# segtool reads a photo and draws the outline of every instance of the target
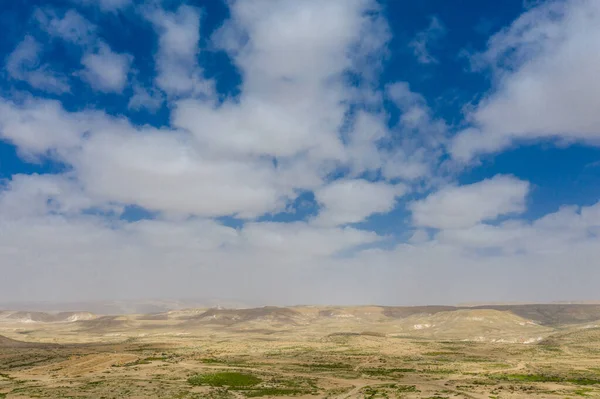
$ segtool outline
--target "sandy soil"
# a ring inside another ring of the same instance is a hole
[[[559,398],[600,397],[600,328],[587,320],[582,324],[545,325],[502,310],[479,309],[390,314],[378,307],[350,308],[312,308],[276,308],[233,311],[211,310],[193,310],[170,312],[158,315],[86,316],[80,319],[71,313],[67,321],[36,314],[38,321],[4,318],[0,322],[0,385],[0,398],[290,398],[535,398]],[[251,378],[252,384],[236,386],[236,378]]]

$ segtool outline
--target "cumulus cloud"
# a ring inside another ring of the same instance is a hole
[[[341,251],[360,245],[375,243],[380,239],[375,233],[348,228],[317,228],[304,223],[249,223],[239,230],[225,226],[213,220],[201,219],[174,220],[159,219],[128,222],[106,218],[95,213],[83,214],[77,211],[95,206],[72,182],[44,176],[22,177],[17,175],[0,194],[0,254],[11,258],[11,284],[3,287],[1,299],[32,298],[32,290],[45,299],[128,297],[133,298],[148,294],[148,287],[159,288],[162,296],[177,296],[184,292],[192,295],[200,290],[215,297],[255,295],[246,286],[265,287],[293,270],[297,273],[320,267]],[[273,301],[286,291],[275,284],[269,295]],[[232,284],[224,284],[228,274]],[[183,281],[179,276],[183,274],[187,276]]]
[[[406,187],[402,185],[392,185],[381,182],[371,182],[360,179],[353,180],[337,180],[315,191],[315,198],[322,208],[314,223],[320,225],[336,225],[360,222],[375,213],[387,213],[393,209],[397,198],[405,193]]]
[[[128,108],[135,110],[146,109],[150,111],[155,111],[160,108],[164,101],[163,95],[158,90],[152,89],[148,89],[139,84],[134,84],[133,89],[133,94],[128,103]]]
[[[89,191],[110,200],[133,204],[159,211],[207,216],[237,215],[241,217],[256,217],[262,214],[284,209],[286,196],[294,195],[281,184],[272,161],[248,158],[236,159],[220,159],[193,147],[183,135],[167,131],[129,131],[125,129],[104,134],[100,133],[87,141],[81,152],[72,160]]]
[[[493,178],[469,185],[445,187],[423,199],[412,203],[410,207],[413,213],[413,222],[418,226],[446,229],[466,228],[474,225],[482,221],[492,221],[502,215],[522,213],[525,209],[525,200],[529,190],[529,183],[510,176],[497,175]]]
[[[332,166],[318,163],[333,161],[352,163],[339,134],[340,128],[344,123],[348,106],[356,94],[343,80],[344,74],[361,64],[360,58],[379,50],[388,38],[384,35],[374,38],[371,32],[382,32],[378,25],[384,23],[368,14],[376,7],[371,1],[357,1],[307,2],[284,1],[280,2],[260,1],[252,3],[236,2],[232,4],[232,18],[214,36],[215,43],[228,52],[243,75],[242,94],[238,100],[223,104],[214,110],[207,105],[187,101],[178,104],[174,122],[178,126],[191,130],[200,141],[207,142],[216,150],[227,149],[286,158],[302,156],[301,161],[324,169]],[[210,125],[227,134],[214,135],[205,125]],[[360,49],[356,52],[349,52],[350,47]],[[285,165],[290,159],[283,159]]]
[[[127,54],[120,54],[113,52],[107,44],[99,41],[97,50],[92,53],[88,53],[84,55],[81,61],[84,68],[79,74],[85,80],[96,90],[107,92],[122,92],[126,84],[133,57]]]
[[[448,140],[448,127],[442,119],[436,118],[424,97],[410,89],[410,85],[406,82],[398,82],[387,86],[386,90],[387,96],[397,107],[400,112],[399,120],[393,132],[401,144],[396,146],[385,156],[382,172],[388,178],[400,178],[411,180],[431,176],[444,152],[444,147]]]
[[[296,3],[258,3],[270,17],[265,20],[252,15],[243,3],[235,3],[232,14],[237,28],[247,30],[249,39],[242,48],[231,52],[241,68],[252,66],[246,73],[243,94],[239,102],[227,101],[220,105],[195,99],[176,100],[172,120],[173,129],[137,128],[122,120],[112,118],[100,112],[66,112],[58,103],[34,99],[19,105],[8,101],[3,104],[7,117],[1,135],[32,155],[49,155],[74,168],[74,173],[88,192],[107,201],[137,205],[161,212],[207,216],[237,215],[246,219],[283,210],[300,190],[321,187],[328,172],[333,170],[342,162],[350,162],[351,153],[347,152],[339,134],[348,107],[341,102],[354,94],[340,77],[353,65],[354,56],[346,50],[361,41],[363,32],[375,22],[368,12],[371,6],[365,1],[355,1],[351,6],[340,0],[323,9],[317,2],[304,4],[308,12],[330,20],[331,24],[319,24],[312,20],[299,17]],[[159,31],[158,67],[163,56],[170,62],[182,62],[194,70],[196,63],[199,15],[197,9],[182,7],[173,14],[160,9],[145,9]],[[100,46],[99,54],[82,59],[88,70],[84,76],[100,90],[118,90],[124,85],[126,58]],[[321,47],[307,44],[302,52],[316,63],[310,67],[297,65],[300,61],[281,63],[279,49],[302,45],[302,34],[331,34]],[[170,90],[168,85],[158,84],[168,94],[185,93]],[[294,23],[298,32],[283,34]],[[273,34],[272,29],[282,29],[281,34]],[[41,127],[50,124],[52,131]],[[169,75],[179,75],[169,70]]]
[[[13,79],[27,82],[33,88],[53,93],[61,94],[69,91],[70,87],[67,78],[52,70],[48,64],[40,64],[40,58],[42,51],[41,44],[28,34],[23,40],[6,59],[5,69],[9,76]]]
[[[38,9],[35,15],[41,27],[51,36],[79,46],[84,50],[81,62],[84,68],[76,74],[88,83],[95,90],[103,92],[122,92],[127,83],[127,78],[134,58],[128,54],[121,54],[113,52],[108,44],[98,38],[96,26],[74,10],[69,10],[61,16],[51,9],[42,10]],[[112,4],[112,0],[108,0],[105,4]]]
[[[156,85],[170,96],[197,95],[202,94],[207,95],[213,92],[213,83],[203,78],[203,72],[198,63],[200,32],[200,9],[186,5],[181,5],[176,11],[172,12],[153,6],[146,8],[144,13],[146,17],[153,25],[159,37],[158,42],[158,50],[155,56],[156,72]]]
[[[358,245],[372,243],[381,239],[375,233],[349,228],[339,228],[331,227],[317,228],[301,222],[283,224],[279,223],[249,223],[240,231],[245,245],[253,251],[282,253],[291,256],[303,258],[318,256],[331,256],[341,251]]]
[[[32,100],[21,104],[6,102],[0,105],[0,115],[4,116],[0,125],[0,134],[18,146],[21,150],[34,156],[50,155],[74,167],[77,175],[87,190],[107,200],[137,205],[161,211],[213,216],[235,214],[255,216],[284,207],[284,196],[293,194],[289,186],[277,173],[273,163],[266,159],[254,158],[218,158],[195,146],[184,132],[146,128],[135,128],[126,121],[112,118],[100,112],[86,111],[68,114],[56,101],[40,101]]]
[[[419,63],[424,64],[434,64],[439,62],[438,59],[431,55],[431,46],[436,44],[446,33],[446,29],[437,16],[431,17],[429,26],[425,29],[417,33],[414,39],[410,42],[409,47],[412,48],[414,55]]]
[[[32,288],[40,298],[60,300],[76,298],[137,298],[157,289],[165,297],[202,291],[205,296],[248,298],[265,303],[358,303],[411,304],[476,300],[527,300],[572,299],[574,295],[593,295],[599,275],[593,260],[599,255],[600,205],[566,208],[529,223],[509,222],[496,226],[479,224],[461,229],[443,230],[432,239],[421,231],[410,244],[399,244],[388,250],[370,248],[348,258],[339,254],[358,245],[373,246],[383,239],[374,233],[348,228],[317,226],[301,222],[289,223],[255,222],[236,229],[208,219],[159,219],[130,222],[107,219],[96,214],[81,214],[80,209],[96,208],[96,204],[73,179],[54,176],[20,176],[12,177],[0,194],[0,254],[11,259],[11,283],[3,287],[2,299],[31,299]],[[502,256],[486,256],[481,249],[502,249]],[[476,251],[465,257],[464,248]],[[577,287],[576,293],[568,287]]]
[[[600,202],[588,207],[566,206],[556,212],[544,216],[530,223],[517,220],[507,221],[497,225],[491,225],[482,223],[463,229],[441,231],[436,238],[441,242],[475,250],[485,250],[493,249],[504,254],[517,254],[521,253],[534,254],[563,254],[571,251],[571,247],[583,245],[593,245],[597,242],[600,231]]]
[[[599,226],[588,223],[586,239],[566,238],[549,242],[539,249],[530,245],[528,251],[513,251],[500,256],[491,256],[476,252],[465,257],[464,244],[452,243],[446,238],[438,237],[433,241],[424,236],[410,244],[400,244],[388,250],[370,248],[350,257],[334,254],[356,246],[376,244],[380,239],[372,233],[346,228],[321,228],[301,223],[250,223],[237,230],[211,220],[144,220],[136,222],[110,221],[93,215],[76,217],[57,214],[24,217],[8,222],[2,212],[0,254],[11,259],[11,284],[4,284],[1,297],[8,300],[31,299],[33,291],[37,298],[61,300],[73,299],[138,298],[151,292],[167,297],[203,292],[203,296],[243,298],[270,304],[319,303],[351,303],[414,304],[470,301],[475,300],[563,300],[591,297],[597,292],[598,270],[593,261],[600,255],[597,237],[588,233]],[[575,216],[582,220],[581,212],[592,211],[586,208],[575,212]]]
[[[42,217],[52,214],[58,214],[68,216],[78,216],[83,211],[94,208],[118,212],[123,210],[119,207],[97,201],[88,196],[75,179],[67,175],[40,175],[36,174],[28,175],[21,174],[13,176],[6,182],[0,194],[0,209],[2,209],[2,219],[7,220],[18,221],[23,218]]]
[[[51,36],[79,45],[87,45],[93,42],[96,36],[97,27],[75,10],[68,10],[61,16],[51,9],[37,9],[34,15],[40,26],[44,30]]]
[[[89,111],[73,115],[66,112],[59,101],[28,98],[19,103],[12,101],[0,100],[0,135],[3,140],[11,142],[20,150],[22,154],[26,154],[30,157],[41,156],[51,153],[60,160],[66,153],[80,144],[81,137],[90,126],[102,127],[103,121],[99,112]]]
[[[451,146],[451,152],[455,158],[466,161],[479,154],[492,153],[509,146],[516,141],[546,139],[556,139],[569,142],[581,141],[597,145],[600,141],[600,117],[597,110],[600,105],[597,94],[600,88],[596,75],[600,61],[600,3],[592,0],[544,1],[522,15],[507,28],[492,36],[484,53],[473,55],[476,68],[491,67],[497,81],[494,90],[476,105],[468,115],[471,127],[458,134]]]

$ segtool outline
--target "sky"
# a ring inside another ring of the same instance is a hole
[[[597,300],[600,280],[600,28],[600,2],[593,0],[504,0],[499,3],[465,0],[380,1],[374,0],[147,0],[25,0],[1,2],[0,71],[0,301],[69,301],[156,298],[221,298],[276,305],[307,304],[447,304],[468,302]]]

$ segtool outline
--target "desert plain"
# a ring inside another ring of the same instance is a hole
[[[219,308],[191,308],[144,314],[103,315],[86,312],[66,312],[0,311],[0,398],[220,398],[313,398],[436,398],[569,398],[600,397],[600,305],[590,304],[521,305],[384,307],[380,306],[336,307],[328,306],[265,307],[237,309]]]

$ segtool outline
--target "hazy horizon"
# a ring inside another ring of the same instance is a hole
[[[250,302],[238,299],[214,299],[189,298],[151,299],[140,299],[118,300],[113,299],[99,300],[55,302],[49,301],[26,301],[0,302],[0,311],[33,312],[51,313],[64,312],[89,312],[99,314],[109,314],[113,315],[142,313],[143,314],[161,313],[186,309],[207,309],[211,308],[234,309],[279,308],[300,308],[304,307],[321,308],[342,308],[383,307],[398,308],[447,306],[457,308],[467,308],[497,306],[559,305],[588,305],[593,306],[600,305],[600,300],[582,300],[542,302],[519,302],[515,301],[495,302],[436,303],[387,303],[383,304],[377,303],[280,303]]]

